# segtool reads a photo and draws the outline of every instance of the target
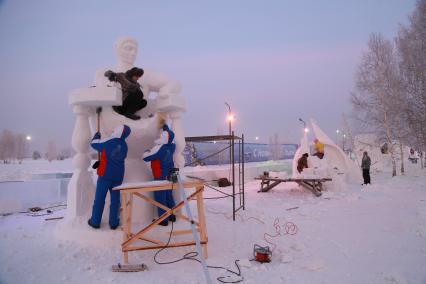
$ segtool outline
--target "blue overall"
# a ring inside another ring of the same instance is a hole
[[[130,128],[126,125],[122,126],[119,126],[109,138],[104,140],[100,140],[100,134],[96,133],[92,140],[91,146],[97,151],[101,152],[100,162],[97,171],[98,177],[95,196],[90,223],[96,226],[100,226],[107,193],[109,191],[111,200],[110,204],[109,225],[114,228],[119,225],[119,219],[120,195],[119,191],[111,190],[122,183],[124,176],[124,163],[128,149],[125,140],[130,134]]]
[[[154,178],[154,180],[166,180],[170,174],[170,172],[174,167],[173,156],[176,146],[173,142],[174,137],[174,133],[169,129],[167,125],[163,125],[163,131],[167,131],[168,135],[168,140],[167,144],[162,144],[160,148],[154,153],[150,153],[150,155],[144,158],[144,161],[151,162],[151,167]],[[154,198],[156,201],[169,208],[175,207],[175,202],[172,194],[172,190],[162,190],[160,191],[154,191]],[[166,211],[158,207],[158,216],[161,216]]]

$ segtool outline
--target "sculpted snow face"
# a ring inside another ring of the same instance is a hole
[[[138,51],[138,43],[134,39],[127,37],[122,37],[117,40],[114,45],[115,54],[116,54],[118,61],[118,66],[129,66],[127,67],[133,66],[134,62],[135,62]],[[125,71],[127,70],[122,70]]]

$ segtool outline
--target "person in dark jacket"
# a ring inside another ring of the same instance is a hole
[[[119,185],[123,182],[125,167],[125,159],[127,155],[128,148],[125,139],[130,135],[131,129],[126,125],[118,125],[109,138],[101,140],[101,136],[99,132],[96,133],[93,138],[91,144],[92,148],[93,148],[101,153],[99,165],[97,169],[98,178],[91,218],[88,220],[88,224],[95,229],[100,228],[101,221],[107,192],[109,191],[111,200],[110,206],[109,223],[111,229],[116,229],[119,224],[120,193],[111,189]]]
[[[371,160],[366,151],[363,154],[363,156],[361,166],[363,174],[364,184],[371,184],[370,173]]]
[[[167,124],[163,124],[162,131],[160,138],[155,141],[155,145],[152,149],[145,152],[142,159],[147,162],[151,162],[151,167],[154,180],[167,180],[169,177],[171,172],[174,167],[173,156],[176,146],[173,142],[174,138],[174,133],[169,128]],[[172,193],[172,189],[168,190],[154,191],[154,199],[158,202],[170,208],[175,207],[175,202]],[[168,221],[175,222],[176,220],[176,216],[172,214],[166,219],[159,223],[159,225],[166,226],[168,225]],[[165,213],[163,209],[158,207],[158,217]]]
[[[309,153],[304,153],[298,160],[297,166],[297,170],[300,174],[302,172],[304,168],[308,168],[308,161],[307,159],[309,155],[307,154]]]
[[[138,111],[142,109],[147,105],[147,101],[145,99],[139,83],[138,82],[139,79],[144,73],[143,69],[135,67],[123,73],[114,73],[113,71],[109,70],[105,72],[105,76],[111,81],[120,83],[122,90],[123,97],[122,98],[122,106],[113,106],[113,108],[116,112],[125,116],[131,119],[136,120],[140,119],[140,116],[135,114]]]

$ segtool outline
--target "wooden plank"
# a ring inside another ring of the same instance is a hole
[[[124,221],[127,219],[127,195],[125,192],[121,192],[121,197],[122,215],[122,220],[123,238],[123,242],[125,242],[130,236],[128,235],[127,226],[127,222]],[[125,264],[128,264],[128,252],[124,252],[123,250],[123,260]]]
[[[280,183],[283,181],[278,180],[276,181],[275,181],[271,184],[265,187],[261,188],[262,189],[258,192],[266,192],[268,191],[279,184]]]
[[[123,188],[115,188],[112,190],[116,190],[130,192],[145,192],[163,190],[167,190],[171,189],[174,190],[178,189],[171,181],[170,183],[156,186],[143,187],[137,186],[131,186]],[[199,181],[188,181],[183,183],[185,189],[186,188],[194,188],[203,185],[203,182]]]
[[[256,177],[255,180],[259,180],[266,181],[264,180],[273,181],[289,182],[293,182],[310,181],[308,182],[319,181],[323,182],[326,181],[332,181],[332,178],[320,178],[316,179],[308,178],[310,179],[296,178],[285,178],[287,179],[276,178]]]
[[[190,229],[186,230],[177,230],[173,231],[172,235],[178,235],[191,234],[192,232],[192,230]],[[196,230],[199,232],[199,229]]]
[[[128,204],[127,222],[128,223],[127,225],[128,235],[131,236],[132,234],[131,226],[132,218],[133,199],[133,194],[130,194]]]
[[[132,193],[134,194],[142,199],[143,199],[148,202],[154,205],[155,206],[159,207],[166,211],[172,210],[171,209],[152,199],[146,196],[145,196],[142,194],[135,192],[137,193]]]
[[[205,217],[204,210],[203,196],[204,186],[199,188],[196,188],[200,190],[200,192],[197,196],[197,200],[198,218],[200,224],[199,227],[200,241],[205,243],[206,244],[202,245],[203,249],[204,257],[208,258],[207,237],[207,233]]]
[[[158,245],[156,245],[151,246],[140,246],[130,247],[130,246],[125,248],[125,251],[147,250],[152,249],[157,249],[164,248],[164,246]],[[179,247],[192,246],[196,245],[195,241],[192,241],[188,242],[183,242],[175,243],[171,243],[166,247],[171,247],[169,248],[175,247]],[[202,245],[206,244],[206,242],[201,242]]]
[[[146,237],[142,237],[138,239],[145,241],[159,245],[161,245],[165,246],[166,244],[166,243],[153,239]]]
[[[306,181],[301,181],[303,182],[299,182],[297,183],[310,191],[316,196],[318,197],[322,195],[321,191],[318,191],[315,184],[310,184],[310,183]]]

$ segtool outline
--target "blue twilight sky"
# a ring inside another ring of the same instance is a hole
[[[0,130],[7,129],[32,135],[34,139],[34,147],[44,151],[47,140],[55,140],[61,147],[69,144],[74,122],[72,111],[67,103],[68,93],[73,89],[91,85],[96,69],[112,66],[116,63],[112,45],[119,36],[126,35],[134,37],[139,41],[139,54],[136,61],[137,66],[166,73],[182,82],[188,108],[184,121],[186,136],[211,135],[227,130],[225,101],[231,105],[236,115],[235,129],[237,133],[243,132],[250,142],[257,136],[265,143],[276,131],[283,142],[298,142],[301,135],[301,125],[297,118],[315,118],[323,129],[332,136],[335,129],[340,127],[342,113],[350,111],[349,94],[354,88],[354,72],[371,32],[380,32],[391,39],[396,35],[400,23],[407,24],[407,18],[415,6],[415,0],[367,0],[339,1],[335,0],[287,1],[107,1],[84,0],[78,1],[39,0],[35,1],[0,1]]]

